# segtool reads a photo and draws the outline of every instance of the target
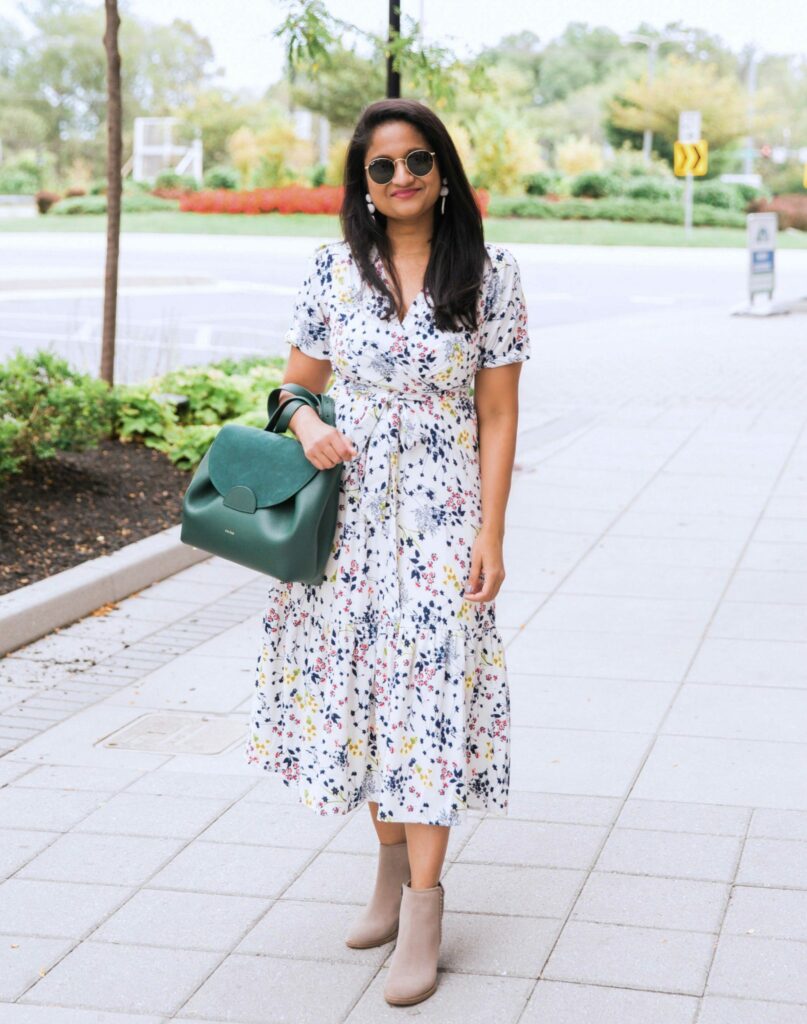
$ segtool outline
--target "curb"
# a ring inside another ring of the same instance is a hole
[[[177,525],[127,545],[108,555],[101,556],[0,596],[0,657],[38,639],[55,629],[76,621],[107,603],[118,601],[149,585],[212,556],[207,552],[184,543],[179,538],[181,526]]]

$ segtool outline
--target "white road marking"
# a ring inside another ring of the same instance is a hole
[[[253,292],[274,295],[297,295],[299,287],[268,284],[245,281],[217,281],[200,285],[132,286],[122,286],[118,291],[119,297],[125,297],[171,295],[218,294]],[[30,289],[20,288],[9,291],[0,290],[0,302],[27,301],[50,301],[59,299],[90,298],[102,298],[104,293],[102,287],[77,286],[72,288],[63,286],[44,289],[38,287]]]

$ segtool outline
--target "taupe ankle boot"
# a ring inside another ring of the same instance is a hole
[[[393,939],[397,933],[403,885],[410,877],[407,841],[394,844],[379,844],[376,880],[372,897],[357,920],[352,924],[345,939],[346,944],[353,948],[368,948],[382,944]]]
[[[390,962],[384,993],[387,1002],[394,1005],[409,1005],[424,1000],[436,990],[438,977],[437,967],[442,931],[444,892],[441,882],[431,888],[415,891],[408,882],[403,885],[398,937]]]

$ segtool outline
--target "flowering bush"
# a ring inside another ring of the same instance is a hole
[[[780,230],[793,229],[807,231],[807,196],[800,194],[781,194],[770,200],[760,198],[752,201],[747,208],[751,212],[776,212],[778,216],[778,225]]]
[[[275,188],[267,188],[248,190],[210,189],[187,194],[180,197],[180,210],[185,212],[208,213],[255,214],[275,212],[281,213],[338,214],[342,203],[343,187],[323,185],[313,188],[297,185]],[[486,189],[478,189],[476,195],[482,214],[486,215],[490,196]]]

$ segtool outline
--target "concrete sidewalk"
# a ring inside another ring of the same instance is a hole
[[[502,821],[474,812],[466,828],[453,829],[443,875],[447,905],[436,995],[411,1010],[387,1006],[381,993],[392,944],[360,952],[343,946],[343,931],[370,891],[375,840],[366,808],[328,820],[295,803],[277,778],[257,775],[242,758],[267,578],[212,558],[0,661],[0,847],[0,1019],[5,1024],[153,1024],[170,1020],[275,1024],[378,1024],[413,1016],[440,1024],[584,1024],[801,1024],[807,1013],[807,414],[807,321],[794,316],[751,322],[703,311],[656,311],[603,324],[533,330],[534,358],[524,367],[518,464],[509,507],[504,590],[496,602],[511,677],[513,762],[510,815]]]

